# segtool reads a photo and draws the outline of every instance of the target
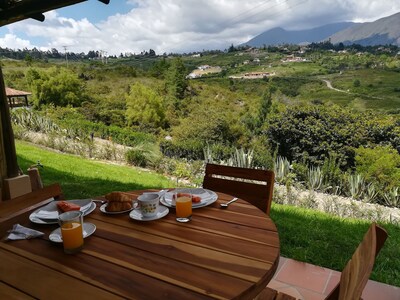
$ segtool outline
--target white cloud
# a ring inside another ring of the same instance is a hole
[[[279,26],[289,29],[304,29],[336,22],[349,21],[371,21],[400,11],[400,2],[396,0],[365,1],[353,0],[246,0],[129,0],[134,8],[129,13],[111,16],[105,21],[95,24],[86,19],[77,20],[63,17],[55,11],[46,13],[46,20],[42,23],[31,20],[22,21],[7,27],[17,41],[17,32],[23,32],[28,36],[45,38],[48,42],[46,47],[61,49],[64,45],[69,46],[69,51],[80,52],[87,52],[91,50],[104,50],[111,54],[118,54],[122,52],[140,52],[144,50],[154,49],[157,53],[170,52],[184,52],[207,49],[220,49],[227,48],[232,43],[236,45],[242,43],[266,30]],[[2,45],[9,43],[3,38]],[[78,3],[75,8],[79,9]]]
[[[30,49],[34,47],[30,42],[29,40],[24,40],[20,38],[13,34],[11,34],[7,33],[3,38],[0,38],[0,45],[4,45],[4,47],[5,47],[16,50],[17,49],[21,49],[26,48]]]

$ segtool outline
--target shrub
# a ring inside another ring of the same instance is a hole
[[[400,156],[398,152],[390,146],[378,146],[374,148],[369,148],[361,147],[356,150],[356,171],[364,176],[368,182],[374,182],[378,187],[384,191],[392,190],[390,189],[400,186]]]
[[[133,165],[141,167],[145,167],[147,166],[147,162],[146,157],[143,151],[139,149],[129,149],[125,154],[125,156],[127,163]]]

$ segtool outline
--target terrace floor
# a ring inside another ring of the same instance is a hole
[[[311,300],[320,300],[325,298],[338,282],[340,278],[340,272],[306,263],[293,260],[288,258],[280,257],[279,265],[274,277],[268,285],[271,288],[290,295],[298,299]],[[400,288],[381,283],[375,281],[369,280],[365,288],[362,296],[363,300],[373,300],[377,299],[382,300],[400,300]]]

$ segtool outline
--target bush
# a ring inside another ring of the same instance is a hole
[[[140,167],[155,167],[159,162],[161,158],[161,154],[159,150],[158,145],[154,143],[142,143],[128,150],[125,154],[125,158],[128,164],[131,164]]]
[[[378,146],[374,148],[369,148],[361,147],[356,150],[356,168],[357,172],[363,175],[368,182],[373,182],[378,185],[380,189],[384,192],[396,187],[400,187],[400,156],[398,152],[390,146]]]
[[[130,149],[125,153],[125,157],[128,164],[134,165],[140,167],[146,167],[147,165],[147,161],[146,156],[142,150],[138,149]]]

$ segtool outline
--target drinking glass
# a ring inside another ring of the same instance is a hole
[[[68,254],[73,254],[79,252],[83,247],[84,242],[83,239],[83,212],[79,211],[69,211],[59,215],[59,222],[61,229],[62,241],[63,239],[64,252]]]
[[[186,193],[183,195],[177,192],[175,195],[176,221],[180,222],[188,222],[191,220],[192,212],[192,194],[190,193]]]

